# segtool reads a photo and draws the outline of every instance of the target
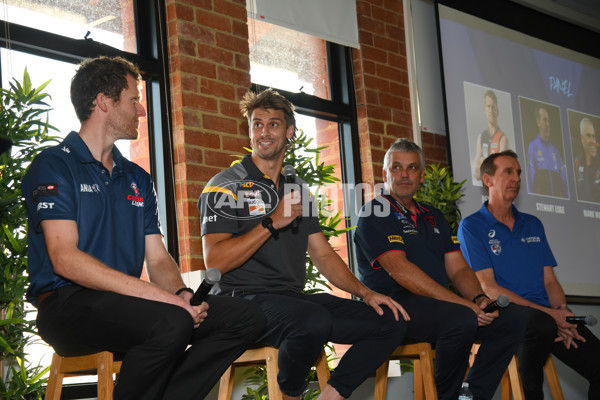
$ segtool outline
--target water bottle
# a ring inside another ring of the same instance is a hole
[[[469,388],[469,383],[467,382],[462,382],[462,387],[459,393],[458,400],[473,400],[473,395]]]

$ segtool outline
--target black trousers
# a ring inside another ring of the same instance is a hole
[[[553,318],[544,312],[529,307],[522,307],[527,318],[527,327],[525,339],[518,350],[519,367],[526,399],[531,400],[543,399],[543,367],[550,352],[589,381],[590,385],[588,393],[588,400],[600,400],[600,341],[587,327],[580,325],[577,329],[580,335],[586,339],[586,343],[577,341],[578,348],[567,349],[562,342],[555,342],[557,331],[557,326]]]
[[[256,294],[245,297],[259,304],[267,319],[267,330],[264,336],[259,339],[259,343],[279,347],[279,366],[278,383],[283,393],[292,396],[300,396],[306,386],[305,379],[326,343],[330,341],[335,343],[352,345],[339,362],[328,383],[347,399],[356,388],[382,364],[403,340],[407,329],[407,324],[400,316],[400,321],[395,320],[390,309],[383,305],[384,315],[380,316],[370,307],[361,301],[346,299],[323,293],[309,295],[301,293],[290,292],[282,294]]]
[[[68,286],[59,289],[43,301],[38,310],[37,325],[40,336],[59,354],[65,356],[83,355],[106,350],[123,356],[123,363],[114,394],[115,399],[147,400],[156,399],[180,400],[204,398],[230,364],[264,332],[265,317],[254,303],[238,298],[209,296],[207,300],[209,307],[208,316],[198,328],[194,329],[192,319],[187,311],[174,305],[108,292],[97,291],[75,286]]]
[[[474,342],[481,343],[476,359],[466,379],[475,398],[488,400],[492,398],[500,382],[501,378],[525,333],[525,321],[520,309],[512,305],[500,311],[500,316],[490,326],[478,327],[477,317],[471,309],[465,306],[408,293],[395,296],[395,300],[402,304],[411,317],[407,337],[412,340],[429,342],[434,345],[436,352],[434,375],[439,400],[453,400],[457,398],[467,367],[471,348]]]

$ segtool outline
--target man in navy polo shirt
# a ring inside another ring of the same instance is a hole
[[[406,332],[408,315],[400,305],[388,297],[370,290],[358,281],[328,242],[321,230],[313,201],[305,184],[298,179],[295,190],[286,194],[282,166],[288,143],[295,135],[296,126],[294,105],[277,92],[268,89],[258,94],[248,92],[239,105],[249,124],[252,154],[211,179],[201,195],[199,203],[205,265],[220,269],[223,275],[220,285],[224,295],[246,298],[259,305],[267,317],[267,330],[258,342],[279,348],[279,372],[277,379],[284,399],[299,399],[306,387],[305,379],[327,341],[352,345],[341,359],[319,400],[348,398],[357,387],[382,364],[402,341]],[[306,271],[306,251],[318,270],[336,287],[362,298],[365,302],[337,297],[327,293],[303,294]],[[306,210],[300,201],[302,196]]]
[[[511,306],[491,312],[482,311],[491,302],[482,289],[475,275],[463,258],[458,243],[442,213],[434,207],[414,201],[413,197],[424,177],[424,157],[420,147],[406,139],[398,139],[385,154],[383,172],[385,192],[363,206],[354,238],[361,281],[373,290],[389,295],[404,306],[411,316],[406,338],[433,343],[436,351],[435,380],[439,399],[456,399],[467,367],[472,344],[476,341],[482,343],[475,362],[466,379],[476,399],[491,399],[524,333],[524,324],[517,309]],[[449,278],[460,295],[448,289]]]
[[[511,302],[521,306],[527,323],[526,337],[518,350],[519,366],[526,399],[543,399],[543,367],[550,353],[555,355],[566,364],[570,366],[590,382],[588,394],[590,400],[600,398],[600,341],[587,327],[574,325],[566,322],[566,317],[574,315],[567,307],[564,292],[554,273],[554,268],[557,264],[547,241],[542,223],[535,216],[519,212],[513,204],[520,190],[521,170],[516,154],[511,150],[489,156],[482,164],[483,184],[489,194],[489,200],[483,204],[480,210],[461,221],[458,235],[465,258],[476,273],[486,293],[491,296],[507,295]]]
[[[118,139],[134,140],[138,137],[139,119],[147,114],[141,104],[141,76],[137,67],[124,59],[100,57],[82,62],[72,81],[71,98],[81,125],[80,132],[71,132],[60,145],[44,150],[32,163],[22,183],[28,214],[28,270],[31,283],[27,295],[29,301],[38,308],[37,325],[40,336],[62,356],[84,355],[104,350],[123,356],[123,363],[114,392],[114,399],[202,399],[209,392],[225,370],[264,330],[264,316],[253,303],[240,299],[213,296],[199,306],[190,306],[193,291],[185,286],[176,264],[164,246],[158,216],[157,200],[151,177],[140,167],[124,158],[113,144]],[[139,279],[145,263],[150,282]]]

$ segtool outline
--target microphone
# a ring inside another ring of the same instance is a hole
[[[588,316],[567,316],[566,318],[566,322],[574,324],[584,324],[589,326],[593,326],[597,324],[597,320],[594,316],[590,315],[586,315]]]
[[[200,305],[205,299],[208,294],[212,288],[214,284],[219,283],[221,278],[221,274],[219,270],[215,268],[207,268],[204,279],[194,294],[189,303],[194,306]]]
[[[282,174],[284,178],[284,183],[286,184],[290,184],[295,185],[296,181],[296,171],[292,165],[286,165],[284,166],[283,167]],[[291,223],[291,227],[293,232],[297,232],[298,228],[298,221],[296,217]],[[293,189],[290,190],[293,192]]]
[[[500,295],[497,299],[488,305],[483,309],[484,312],[489,313],[494,311],[500,308],[504,308],[508,306],[510,302],[509,298],[505,295]]]

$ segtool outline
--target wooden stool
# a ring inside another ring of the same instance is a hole
[[[279,370],[278,365],[278,349],[270,346],[266,346],[260,348],[248,349],[225,371],[220,380],[218,400],[230,400],[232,395],[234,382],[234,372],[236,367],[262,365],[266,365],[268,380],[268,392],[270,400],[282,400],[282,395],[276,378]],[[315,365],[320,388],[322,390],[326,387],[330,374],[326,355],[323,349]]]
[[[67,357],[63,357],[55,353],[53,355],[49,378],[46,389],[45,400],[60,400],[61,395],[63,378],[73,376],[98,375],[97,394],[98,400],[112,400],[114,387],[113,374],[119,374],[121,367],[121,361],[114,361],[112,352],[104,351],[86,356]]]
[[[433,364],[433,360],[435,352],[431,349],[431,344],[426,342],[417,342],[419,343],[405,344],[397,347],[388,360],[379,367],[376,372],[376,376],[374,400],[385,400],[387,388],[389,360],[409,359],[414,361],[414,400],[437,400],[437,391],[435,386]]]
[[[518,368],[518,362],[517,358],[514,354],[508,367],[501,380],[501,386],[502,400],[510,400],[512,395],[512,399],[517,400],[523,400],[525,399],[523,387]],[[547,378],[552,395],[554,400],[565,400],[564,396],[553,360],[552,354],[550,354],[544,366],[544,370]],[[479,344],[474,344],[471,352],[470,365],[472,365],[475,357],[479,348]]]

